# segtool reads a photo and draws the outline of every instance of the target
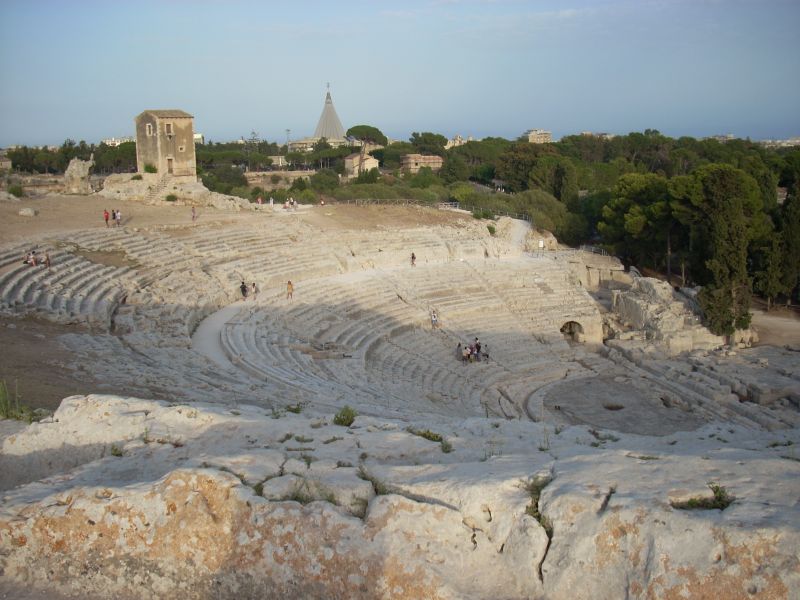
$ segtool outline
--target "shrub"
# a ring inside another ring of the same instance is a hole
[[[418,430],[410,427],[406,430],[412,434],[434,442],[442,442],[444,438],[442,435],[431,431],[427,429],[423,430]]]
[[[320,192],[329,192],[339,186],[339,177],[332,169],[322,169],[310,177],[308,184],[311,189]]]
[[[157,167],[154,165],[148,163],[144,165],[144,169],[145,173],[157,173],[158,171]]]
[[[239,197],[254,202],[255,200],[250,197],[250,188],[246,185],[242,186],[234,186],[230,188],[227,194]]]
[[[494,236],[496,233],[496,228],[494,224],[488,224],[487,227],[488,232],[489,230],[490,235]]]
[[[358,414],[352,407],[346,405],[336,413],[332,422],[337,425],[349,427],[353,423],[355,419]]]
[[[280,183],[282,179],[280,175],[274,174],[270,175],[270,180],[273,185],[276,185]]]
[[[549,518],[544,515],[540,512],[539,505],[542,490],[552,481],[552,475],[541,475],[531,479],[523,484],[526,491],[530,494],[531,502],[526,508],[525,513],[537,520],[544,529],[549,539],[552,539],[553,529],[552,523]]]
[[[8,192],[16,197],[22,197],[24,196],[24,192],[21,186],[17,184],[8,187]]]
[[[725,488],[715,483],[709,483],[708,486],[711,490],[713,494],[713,498],[701,497],[691,498],[683,502],[670,502],[673,508],[684,510],[703,509],[716,509],[723,510],[729,506],[736,498],[729,494]]]
[[[318,197],[317,193],[309,189],[307,189],[295,194],[290,194],[295,200],[297,202],[301,204],[316,204],[318,201]]]
[[[307,189],[308,185],[306,179],[302,177],[297,177],[292,183],[289,190],[296,191],[302,191]]]
[[[16,390],[13,399],[8,390],[5,380],[0,380],[0,418],[5,419],[24,420],[30,423],[35,420],[39,419],[42,415],[28,407],[20,403],[20,396],[18,390]]]
[[[131,177],[132,182],[133,181],[138,181],[143,179],[142,175],[140,174],[136,174]]]
[[[177,196],[174,194],[168,194],[165,199],[169,202],[173,202],[177,201]]]

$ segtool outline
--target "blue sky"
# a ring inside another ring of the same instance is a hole
[[[216,142],[246,136],[254,129],[262,138],[283,142],[288,128],[293,139],[312,134],[323,106],[326,82],[330,82],[334,104],[345,128],[358,124],[372,124],[394,139],[407,139],[412,131],[514,138],[529,128],[550,129],[556,137],[585,130],[620,133],[655,128],[671,136],[728,133],[759,139],[800,135],[800,0],[550,0],[254,1],[184,0],[162,1],[3,0],[0,4],[0,144],[60,144],[66,138],[96,142],[105,137],[133,135],[133,117],[145,108],[180,108],[195,114],[195,129]]]

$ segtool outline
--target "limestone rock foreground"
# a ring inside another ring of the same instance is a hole
[[[419,423],[358,416],[350,428],[334,425],[332,414],[293,413],[248,406],[170,403],[92,394],[66,398],[52,418],[5,437],[0,455],[0,571],[6,582],[82,593],[85,597],[286,598],[796,598],[800,590],[800,462],[795,449],[800,440],[797,429],[769,433],[716,423],[658,438],[599,431],[582,426],[555,429],[544,423],[495,419],[430,417]],[[714,497],[708,482],[722,487],[733,500],[725,509],[681,509],[676,506]]]

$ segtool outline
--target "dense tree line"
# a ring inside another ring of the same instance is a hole
[[[88,144],[84,141],[76,142],[68,139],[59,147],[54,149],[46,148],[35,148],[24,146],[7,151],[7,156],[12,162],[13,169],[22,172],[48,174],[63,173],[73,158],[88,160],[93,154],[95,163],[93,169],[95,173],[105,174],[123,172],[132,172],[136,170],[136,151],[134,142],[129,142],[114,146]]]

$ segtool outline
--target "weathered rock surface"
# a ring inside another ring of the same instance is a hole
[[[331,425],[331,417],[273,413],[251,406],[186,405],[97,395],[66,398],[52,419],[6,435],[0,456],[0,571],[8,582],[104,596],[214,598],[751,598],[793,598],[800,592],[800,506],[800,464],[793,450],[800,441],[798,430],[772,434],[713,424],[662,439],[623,434],[613,436],[576,426],[557,432],[538,422],[432,419],[409,426],[430,428],[452,443],[452,453],[406,429],[407,423],[359,416],[350,428]],[[669,503],[709,495],[708,481],[724,487],[736,499],[725,509],[678,510]]]
[[[87,162],[76,157],[71,160],[64,175],[64,193],[69,194],[84,195],[92,193],[93,191],[90,181],[90,172],[91,168],[94,164],[93,155]]]
[[[152,205],[184,205],[209,206],[221,210],[255,210],[256,206],[242,198],[210,191],[194,177],[175,177],[158,174],[143,173],[138,175],[122,174],[114,174],[107,177],[99,194],[112,200],[122,198],[141,202]],[[176,197],[176,201],[167,201],[166,197],[172,195]]]
[[[30,217],[34,217],[38,215],[38,210],[31,207],[24,207],[19,210],[18,214],[21,216]]]
[[[621,335],[622,339],[643,335],[649,341],[655,344],[668,355],[671,356],[697,349],[708,350],[722,346],[726,340],[712,334],[700,324],[700,319],[688,308],[687,303],[676,297],[670,285],[666,282],[652,278],[636,277],[628,290],[613,290],[612,307],[614,312],[622,322],[634,330]]]
[[[20,202],[20,199],[12,194],[4,190],[0,190],[0,202]]]

